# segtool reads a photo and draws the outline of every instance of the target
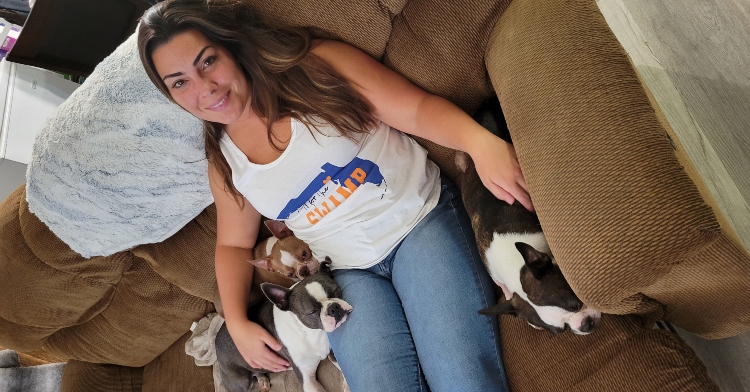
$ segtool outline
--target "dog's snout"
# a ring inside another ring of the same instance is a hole
[[[307,266],[303,266],[299,269],[298,273],[301,279],[309,276],[311,275],[310,272],[309,268]]]
[[[587,333],[591,332],[594,328],[596,324],[594,318],[590,317],[586,317],[580,327],[580,332]]]
[[[336,320],[340,320],[347,313],[342,307],[339,303],[333,303],[328,306],[327,312],[328,316],[335,318]]]

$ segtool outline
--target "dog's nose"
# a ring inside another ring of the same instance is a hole
[[[346,311],[342,308],[340,304],[336,303],[332,303],[334,304],[329,305],[327,311],[327,315],[331,317],[334,317],[337,321],[341,319],[345,314],[346,316]]]
[[[595,320],[591,317],[586,317],[581,326],[579,330],[581,332],[587,333],[594,329],[595,325]]]
[[[308,267],[306,266],[304,266],[300,268],[298,273],[301,278],[307,277],[310,275],[310,271]]]

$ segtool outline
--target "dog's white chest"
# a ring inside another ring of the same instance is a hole
[[[327,357],[330,352],[330,345],[326,331],[315,329],[311,329],[302,324],[296,316],[290,312],[286,312],[274,307],[273,311],[276,328],[279,339],[285,346],[293,362],[301,369],[317,368],[319,362]]]

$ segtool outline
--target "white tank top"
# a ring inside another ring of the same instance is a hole
[[[285,151],[273,162],[263,165],[251,163],[225,132],[220,142],[220,147],[232,171],[232,180],[239,192],[265,217],[284,221],[297,237],[306,242],[319,260],[330,257],[333,263],[332,268],[366,268],[383,260],[409,232],[438,202],[440,191],[440,176],[438,167],[428,159],[426,150],[409,137],[382,122],[368,134],[360,135],[361,145],[357,145],[328,124],[322,123],[311,132],[304,123],[292,118],[291,139]]]

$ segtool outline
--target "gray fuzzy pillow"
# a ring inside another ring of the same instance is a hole
[[[93,73],[57,110],[47,122],[36,140],[27,173],[27,198],[30,210],[42,220],[59,238],[84,257],[108,255],[142,244],[160,242],[171,236],[213,202],[208,183],[201,122],[165,98],[149,80],[138,58],[135,34],[98,65]]]

